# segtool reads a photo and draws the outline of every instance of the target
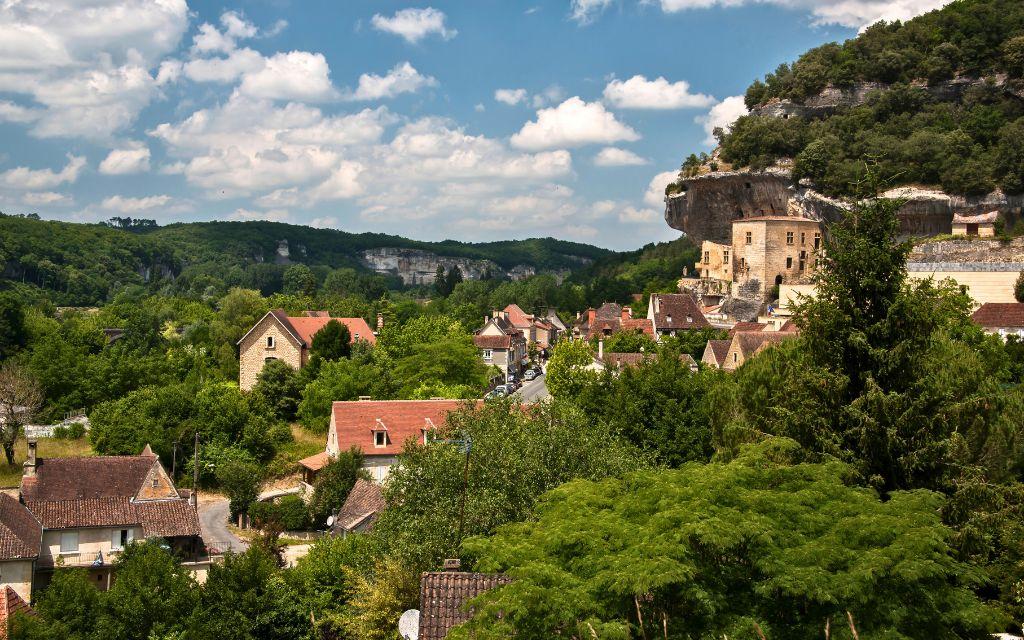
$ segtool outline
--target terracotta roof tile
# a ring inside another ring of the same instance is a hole
[[[338,513],[332,526],[332,531],[336,533],[351,531],[362,524],[367,529],[371,528],[379,513],[386,505],[380,485],[366,479],[358,478],[341,509]]]
[[[29,509],[15,498],[5,493],[0,493],[0,560],[9,560],[35,558],[39,555],[42,533],[42,527]]]
[[[332,403],[333,425],[336,430],[339,451],[344,451],[356,446],[366,455],[395,455],[401,452],[407,439],[413,438],[422,442],[424,429],[441,428],[445,423],[448,413],[457,410],[466,404],[466,400],[391,400],[387,401],[339,401]],[[373,431],[383,429],[387,432],[387,444],[383,447],[375,447]]]
[[[767,326],[766,324],[754,322],[737,322],[729,331],[729,335],[731,336],[738,332],[744,331],[747,332],[754,332],[763,331]]]
[[[699,329],[711,327],[694,297],[688,294],[651,294],[654,299],[654,323],[658,330],[678,330]]]
[[[419,640],[442,640],[453,627],[469,619],[473,613],[465,609],[465,603],[486,591],[510,583],[511,579],[503,575],[459,572],[426,572],[421,577]]]
[[[474,335],[473,340],[475,347],[483,349],[509,349],[513,339],[507,335],[496,336],[490,335]]]
[[[330,457],[326,451],[323,451],[319,453],[303,459],[298,462],[299,465],[312,471],[318,471],[328,464]]]
[[[757,331],[759,332],[737,332],[734,337],[744,358],[748,358],[760,352],[769,346],[779,343],[789,338],[795,337],[792,333]]]
[[[35,611],[16,593],[12,587],[5,585],[0,591],[0,640],[5,640],[9,637],[10,629],[10,620],[18,613],[22,613],[30,615],[36,615]]]
[[[343,324],[349,329],[350,341],[364,340],[372,344],[376,344],[376,338],[366,321],[362,318],[346,318],[317,316],[313,317],[285,317],[293,331],[297,334],[307,347],[311,346],[314,335],[330,322],[335,320]]]
[[[972,320],[984,328],[994,329],[1001,328],[1015,328],[1024,327],[1024,303],[984,303],[972,316]]]
[[[711,349],[711,352],[718,366],[721,366],[724,361],[732,342],[731,340],[709,340],[707,347]]]
[[[620,321],[621,331],[634,331],[645,334],[652,338],[655,337],[654,323],[649,319],[645,318],[630,318]]]
[[[38,458],[35,476],[23,478],[22,491],[25,501],[52,501],[124,497],[133,497],[138,493],[150,471],[157,462],[153,456],[97,456],[93,457]]]

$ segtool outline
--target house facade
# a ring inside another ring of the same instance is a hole
[[[983,328],[986,333],[998,335],[1004,340],[1010,335],[1024,338],[1024,303],[983,303],[972,315],[972,320]]]
[[[534,344],[542,350],[550,349],[558,339],[558,329],[548,318],[526,313],[517,304],[510,304],[503,311],[513,326],[523,334],[528,344]]]
[[[314,335],[334,319],[348,327],[351,343],[362,339],[374,345],[377,338],[364,318],[350,318],[332,317],[325,311],[307,311],[304,316],[288,316],[283,309],[274,309],[265,315],[238,341],[239,353],[239,385],[242,390],[252,390],[265,364],[274,360],[281,360],[293,368],[300,369],[308,363],[309,353]]]
[[[999,211],[993,211],[988,213],[976,215],[966,215],[954,214],[952,221],[952,235],[957,236],[985,237],[990,238],[995,236],[995,224],[998,219]]]
[[[687,292],[682,294],[651,294],[649,301],[647,318],[652,323],[654,332],[658,336],[673,336],[682,331],[710,328],[711,325],[704,315],[695,297]]]
[[[483,327],[474,334],[473,341],[486,365],[496,367],[507,380],[508,374],[517,375],[522,371],[527,355],[528,342],[523,333],[514,327],[506,311],[494,311],[491,317],[485,317]]]
[[[356,447],[364,456],[363,467],[376,482],[383,482],[387,477],[391,467],[395,464],[407,441],[412,440],[425,444],[433,438],[435,433],[446,421],[448,414],[465,405],[465,400],[395,400],[381,401],[364,400],[360,401],[338,401],[333,403],[325,451],[298,462],[304,468],[304,481],[311,485],[317,472],[343,451]]]
[[[797,336],[795,332],[764,331],[744,332],[740,331],[734,334],[721,365],[722,370],[734,371],[744,364],[748,359],[770,347],[779,343],[788,338]]]

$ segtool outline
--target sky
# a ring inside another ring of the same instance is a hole
[[[385,232],[417,239],[479,241],[549,236],[623,250],[679,236],[663,220],[663,190],[687,154],[713,149],[710,131],[745,113],[741,96],[750,82],[820,43],[846,40],[877,19],[906,19],[945,4],[945,0],[474,0],[421,2],[378,0],[6,0],[0,3],[0,211],[90,223],[118,216],[155,219],[160,225],[179,221],[268,220],[361,232]]]

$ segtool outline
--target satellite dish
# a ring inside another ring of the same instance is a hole
[[[418,640],[419,630],[419,618],[420,614],[419,610],[413,609],[404,612],[401,616],[398,624],[399,632],[403,640]]]
[[[329,528],[333,526],[335,519],[333,515],[327,517],[326,524],[328,528]]]

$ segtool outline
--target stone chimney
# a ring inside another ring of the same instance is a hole
[[[592,308],[588,310],[588,325],[593,325],[593,324],[595,320],[596,312],[596,311]]]
[[[628,306],[623,306],[621,313],[621,319],[626,320],[631,319],[632,315],[632,308]]]
[[[443,564],[443,570],[446,572],[457,572],[461,570],[461,562],[459,558],[450,558],[448,559],[444,559]]]
[[[384,325],[384,317],[382,313],[378,313],[376,321],[376,328],[378,332],[383,329]]]
[[[27,440],[28,452],[28,456],[23,465],[23,475],[26,477],[33,477],[36,475],[37,461],[37,440],[33,438]]]

